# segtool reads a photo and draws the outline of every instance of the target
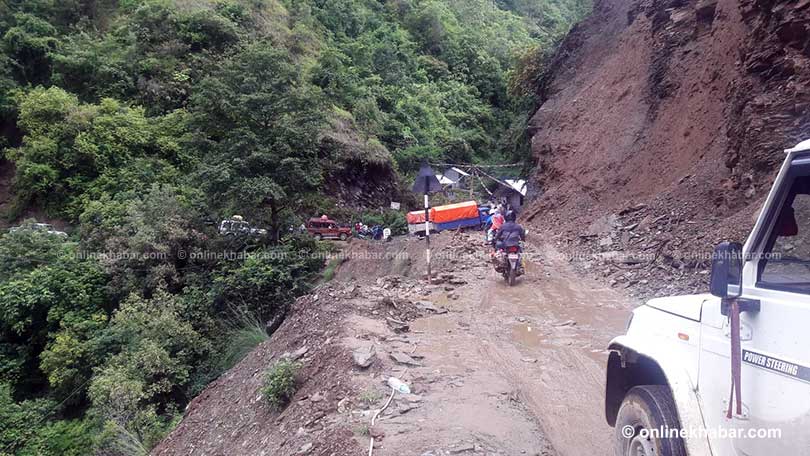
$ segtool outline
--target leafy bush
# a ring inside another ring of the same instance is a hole
[[[129,200],[124,208],[125,212],[119,220],[110,220],[103,245],[105,251],[127,255],[112,255],[104,260],[105,268],[113,277],[110,286],[120,296],[133,292],[149,296],[157,287],[164,285],[172,293],[182,289],[183,283],[180,268],[186,264],[188,253],[201,244],[204,236],[195,225],[197,215],[190,203],[189,197],[173,186],[153,185],[145,191],[141,198]]]
[[[104,287],[107,278],[96,261],[81,258],[77,246],[53,235],[27,230],[22,230],[0,237],[0,254],[10,256],[0,269],[0,338],[4,346],[0,354],[0,379],[10,382],[16,394],[35,395],[50,384],[54,398],[64,399],[91,376],[94,355],[86,342],[97,334],[107,321]],[[83,397],[80,389],[74,399]]]
[[[301,367],[300,364],[287,359],[283,359],[275,363],[275,364],[270,370],[266,372],[262,389],[262,394],[271,406],[276,409],[280,409],[287,404],[294,394],[297,388],[296,380],[296,376]]]
[[[104,442],[112,452],[119,446],[137,449],[139,444],[148,450],[160,440],[170,426],[175,412],[182,404],[197,376],[202,375],[207,362],[211,357],[213,346],[186,321],[181,313],[183,306],[180,299],[159,289],[151,300],[132,295],[114,315],[106,337],[108,345],[107,350],[115,353],[97,371],[90,384],[89,392],[94,412],[106,420],[109,440]],[[161,415],[157,413],[158,408],[165,410]],[[111,452],[117,455],[127,453]]]
[[[36,426],[37,430],[36,434],[17,454],[21,456],[43,456],[47,455],[60,456],[85,456],[94,452],[95,446],[94,435],[100,430],[97,421],[91,418],[86,418],[79,420],[57,420],[46,423],[40,427]]]
[[[131,108],[111,99],[105,99],[98,105],[80,103],[77,97],[57,87],[37,88],[25,95],[19,106],[19,125],[25,133],[21,146],[6,153],[17,168],[14,185],[19,204],[37,204],[54,212],[77,218],[83,211],[85,202],[100,193],[133,192],[136,197],[140,190],[166,177],[173,177],[171,160],[177,160],[182,153],[178,140],[183,134],[183,127],[177,125],[178,116],[147,118],[142,108]],[[122,170],[130,169],[130,173],[136,172],[128,166],[147,172],[124,179]],[[159,162],[159,173],[149,175],[149,162]]]
[[[46,400],[32,400],[16,403],[12,397],[12,388],[7,383],[0,383],[0,454],[14,454],[26,445],[36,434],[38,427],[34,424],[41,422],[55,404]]]
[[[181,314],[183,306],[179,298],[159,289],[153,298],[145,299],[132,294],[114,314],[106,335],[111,351],[116,352],[97,373],[90,387],[90,393],[94,404],[102,411],[129,414],[142,404],[163,404],[162,399],[182,396],[182,389],[190,383],[196,369],[210,355],[212,348],[210,342],[206,341]]]
[[[308,291],[313,280],[317,279],[317,274],[324,266],[325,253],[320,245],[308,236],[291,236],[278,246],[270,247],[253,252],[241,263],[225,262],[223,269],[216,273],[213,278],[215,301],[229,304],[233,308],[264,321],[285,310],[294,298]]]
[[[239,37],[236,25],[228,19],[217,14],[213,14],[209,11],[199,11],[192,14],[182,20],[180,27],[180,35],[191,47],[192,52],[210,48],[217,49],[222,49],[234,44],[238,41]]]
[[[47,20],[28,13],[14,14],[14,25],[6,30],[0,42],[6,55],[13,59],[19,80],[26,83],[38,84],[45,83],[48,78],[51,52],[58,47],[57,30]]]

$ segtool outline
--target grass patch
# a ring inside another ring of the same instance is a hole
[[[322,273],[320,283],[327,283],[333,279],[339,266],[348,259],[342,256],[331,258],[328,262]]]
[[[377,390],[369,389],[362,392],[359,396],[359,400],[363,403],[368,407],[372,406],[381,400],[384,396]]]
[[[283,359],[275,363],[275,365],[265,373],[264,382],[262,392],[265,399],[274,409],[279,410],[286,406],[294,394],[297,389],[296,377],[301,367],[300,363],[297,363],[287,359]]]
[[[99,454],[111,454],[123,456],[149,456],[149,447],[142,441],[142,437],[114,421],[110,420],[105,423],[104,428],[99,438]]]
[[[370,436],[370,428],[368,424],[361,424],[356,426],[355,425],[354,432],[358,435],[363,437],[367,437]]]
[[[238,309],[232,308],[233,317],[230,322],[227,338],[228,342],[225,348],[219,363],[219,369],[222,371],[228,370],[234,366],[256,347],[261,343],[269,339],[265,325],[261,322],[259,318],[243,309]]]

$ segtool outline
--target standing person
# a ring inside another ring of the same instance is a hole
[[[488,231],[492,224],[492,220],[494,213],[494,209],[490,209],[488,212],[486,217],[484,221],[484,231]]]
[[[494,213],[494,208],[488,209],[487,215],[484,221],[483,228],[485,235],[485,244],[491,243],[490,233],[490,229],[492,225],[492,220]]]

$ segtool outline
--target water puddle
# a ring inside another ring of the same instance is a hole
[[[410,325],[413,331],[420,331],[434,334],[441,333],[453,332],[461,328],[450,318],[432,317],[427,318],[421,318],[413,321]]]
[[[542,335],[538,328],[530,324],[517,324],[512,327],[512,340],[517,343],[526,347],[533,348],[541,347],[544,343]]]

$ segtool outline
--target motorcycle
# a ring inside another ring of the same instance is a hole
[[[520,248],[516,246],[506,248],[505,253],[504,271],[503,274],[504,278],[511,287],[515,284],[516,277],[523,274],[522,257]]]
[[[523,275],[525,271],[523,265],[522,250],[520,246],[511,246],[497,252],[496,265],[496,271],[502,274],[506,282],[512,287],[515,283],[517,277]]]

